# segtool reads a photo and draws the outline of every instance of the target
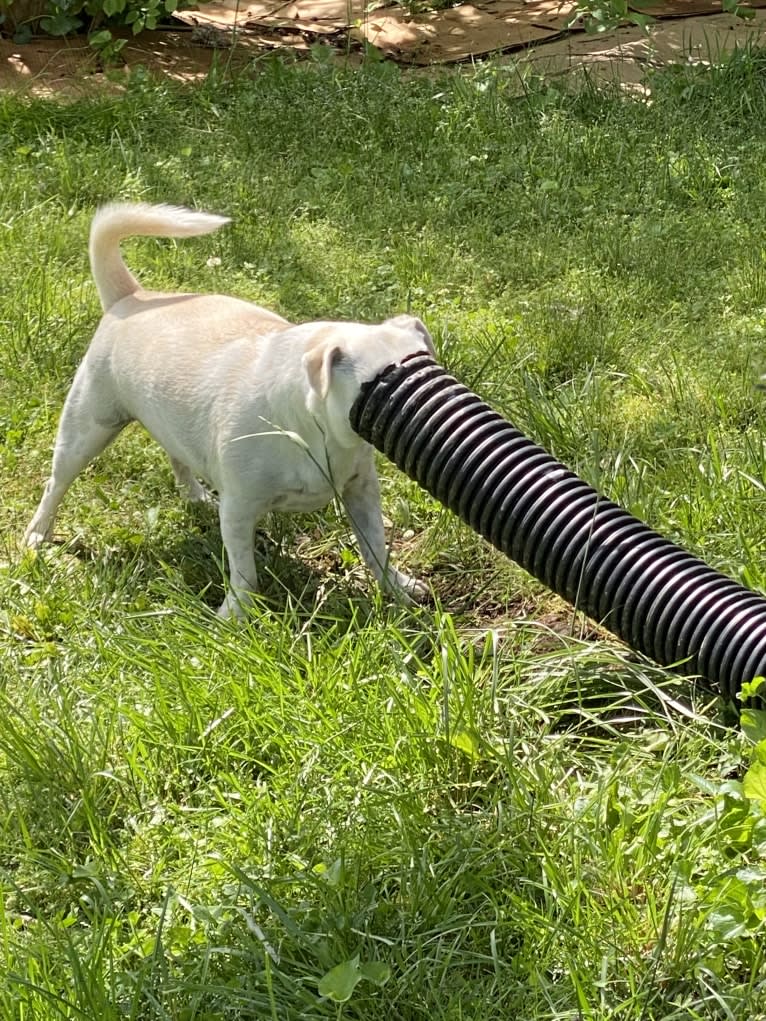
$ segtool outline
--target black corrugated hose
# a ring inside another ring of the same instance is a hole
[[[561,596],[653,661],[701,678],[723,695],[735,698],[743,682],[766,674],[766,599],[722,575],[605,498],[529,439],[429,357],[422,353],[390,367],[363,388],[349,415],[353,429],[496,547]]]

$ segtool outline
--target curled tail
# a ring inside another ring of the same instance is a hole
[[[213,232],[228,222],[230,218],[167,205],[153,205],[141,203],[115,203],[101,207],[96,213],[91,225],[89,251],[91,267],[104,311],[112,307],[116,302],[138,290],[140,285],[124,263],[119,248],[120,241],[125,237],[140,235],[171,237],[188,237]]]

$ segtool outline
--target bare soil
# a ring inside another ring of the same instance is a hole
[[[721,13],[719,0],[665,0],[641,9],[657,18],[647,32],[630,24],[596,35],[584,32],[581,20],[571,23],[573,0],[478,0],[441,11],[411,15],[404,6],[382,6],[370,14],[367,0],[256,0],[250,4],[224,0],[179,13],[170,27],[129,37],[116,67],[104,68],[85,38],[53,39],[42,36],[22,45],[0,36],[0,88],[26,91],[36,95],[76,96],[95,86],[119,90],[137,68],[179,80],[196,80],[208,74],[212,64],[240,69],[260,55],[276,51],[299,56],[318,46],[329,49],[339,60],[361,61],[365,47],[375,47],[384,57],[413,68],[462,63],[498,54],[544,76],[561,75],[587,67],[594,76],[618,81],[628,88],[642,88],[647,69],[671,63],[709,63],[738,47],[766,44],[766,0],[753,0],[754,18],[746,21]]]

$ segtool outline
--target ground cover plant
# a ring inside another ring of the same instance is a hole
[[[593,484],[684,546],[754,587],[764,586],[766,479],[763,397],[752,386],[764,368],[766,97],[763,57],[747,52],[720,69],[670,71],[654,79],[650,101],[583,84],[566,90],[490,65],[446,77],[410,78],[383,64],[353,70],[265,61],[243,76],[182,89],[134,75],[123,91],[66,104],[0,95],[0,559],[0,1017],[26,1019],[631,1019],[765,1018],[766,831],[761,718],[750,716],[743,736],[719,703],[636,657],[555,600],[384,463],[383,492],[399,559],[433,585],[435,605],[405,612],[372,595],[339,515],[274,519],[258,538],[265,599],[242,628],[213,617],[222,596],[221,541],[213,518],[179,503],[163,453],[132,428],[74,484],[56,526],[64,545],[26,556],[19,542],[48,468],[57,412],[99,314],[85,246],[92,209],[114,197],[190,204],[234,217],[226,232],[188,242],[130,241],[129,263],[154,288],[223,289],[270,305],[289,318],[380,318],[408,307],[427,319],[446,367]]]

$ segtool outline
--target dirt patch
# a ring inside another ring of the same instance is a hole
[[[200,31],[206,29],[259,35],[264,44],[305,47],[319,41],[342,47],[356,44],[370,46],[398,62],[422,66],[460,62],[500,53],[515,53],[533,48],[536,54],[564,53],[614,50],[625,36],[647,43],[646,32],[627,26],[612,34],[584,35],[582,19],[576,19],[575,0],[473,0],[445,10],[427,11],[413,15],[406,6],[382,4],[374,10],[368,0],[279,0],[214,0],[197,9],[176,14],[176,18]],[[662,59],[675,58],[689,50],[700,50],[704,36],[711,51],[719,52],[758,36],[763,30],[762,18],[746,22],[721,13],[720,0],[659,0],[652,4],[637,3],[636,8],[659,19],[649,36]],[[753,0],[753,8],[766,7],[766,0]]]
[[[747,22],[720,12],[720,0],[665,0],[641,9],[659,18],[646,33],[632,24],[599,35],[585,34],[581,20],[572,23],[573,0],[475,0],[443,11],[414,14],[395,4],[370,11],[367,0],[255,0],[251,3],[223,0],[177,14],[172,28],[127,37],[119,68],[105,69],[85,40],[40,38],[22,45],[0,37],[0,88],[28,91],[37,95],[77,95],[94,85],[119,89],[138,66],[154,74],[181,80],[193,80],[206,77],[213,63],[239,69],[264,52],[306,53],[318,45],[351,63],[361,60],[366,46],[403,65],[422,67],[463,62],[500,54],[542,75],[557,75],[588,66],[596,76],[639,87],[648,68],[673,63],[709,63],[738,48],[766,43],[766,0],[753,0],[754,17]]]
[[[121,90],[127,77],[141,67],[153,74],[183,81],[203,79],[209,72],[216,51],[204,44],[196,44],[190,37],[192,32],[144,32],[130,40],[121,53],[121,65],[107,69],[101,66],[98,56],[83,38],[62,39],[40,38],[22,45],[0,38],[0,88],[26,92],[38,96],[59,95],[75,97],[86,93],[94,87]],[[253,55],[250,48],[243,45],[235,48],[237,66],[245,65]]]

